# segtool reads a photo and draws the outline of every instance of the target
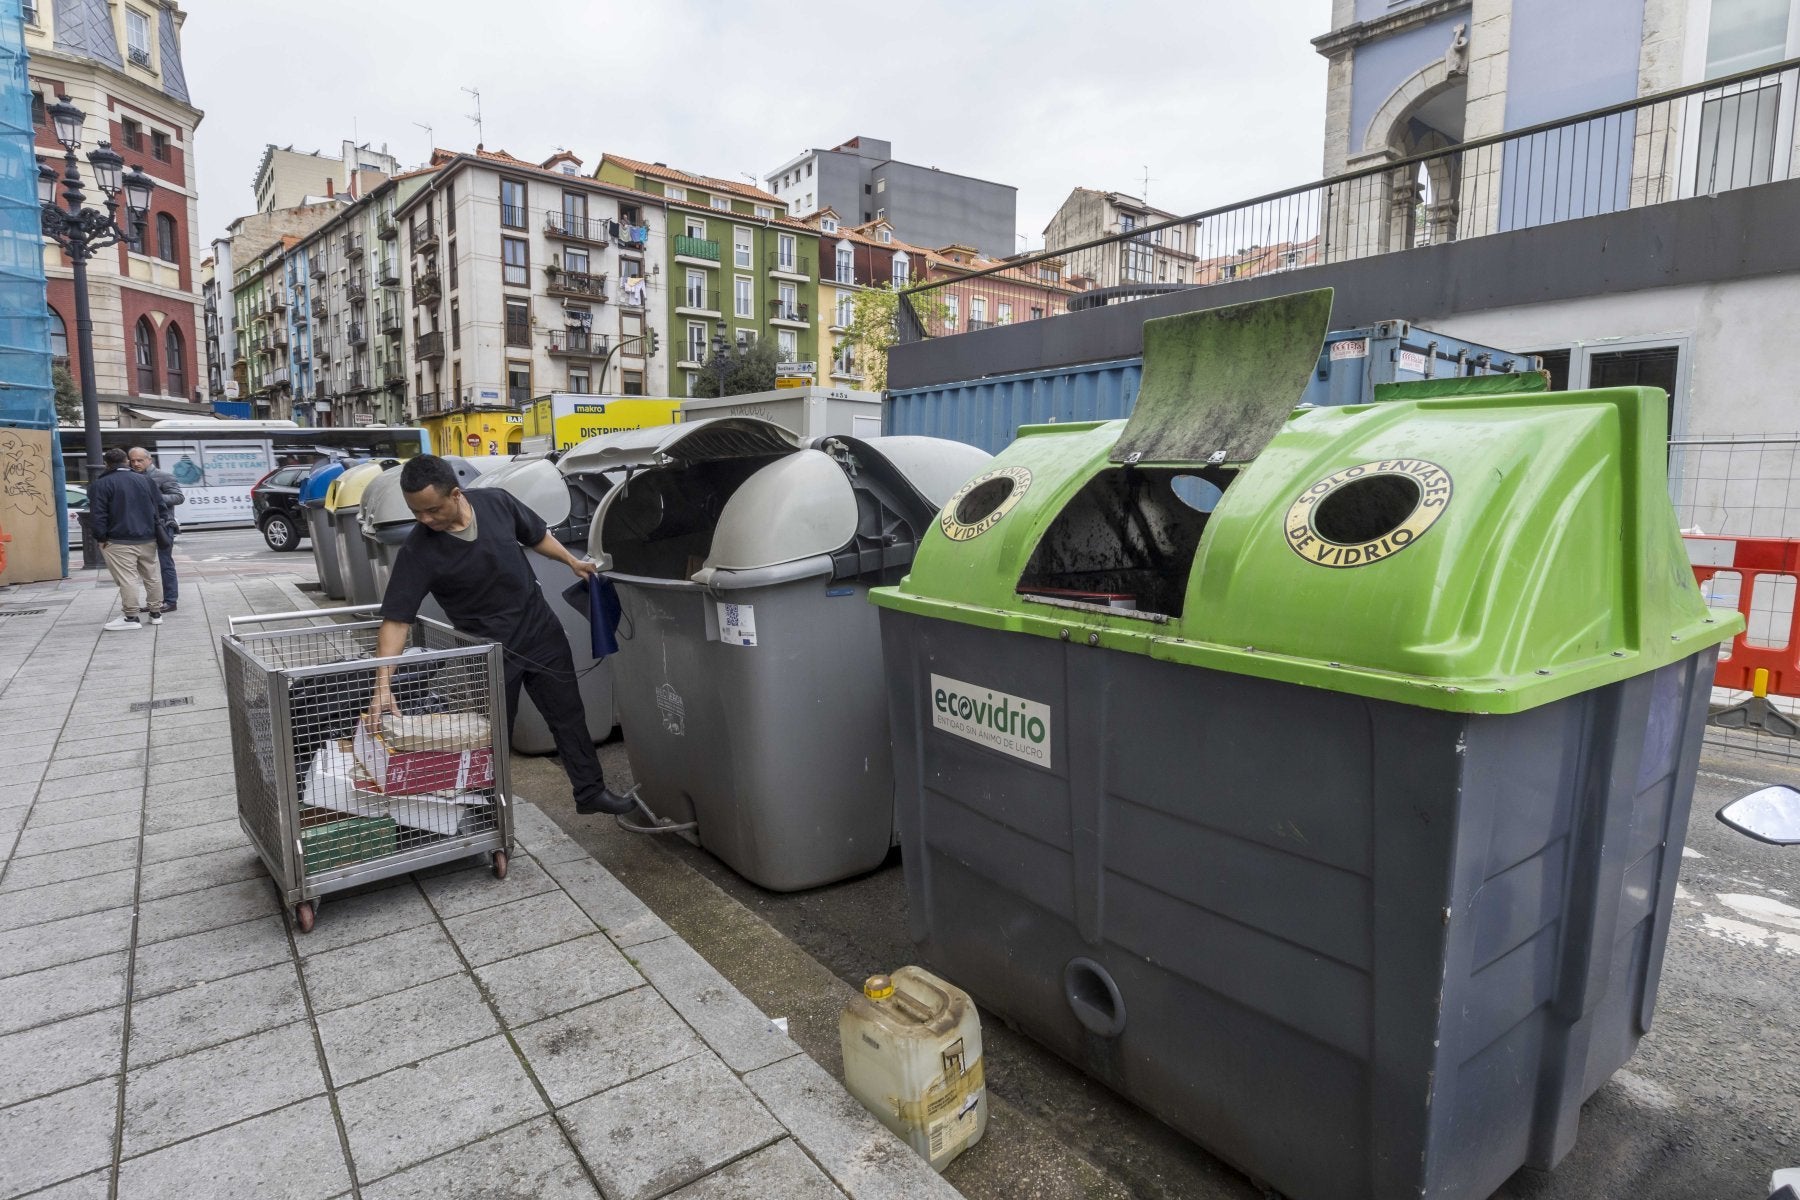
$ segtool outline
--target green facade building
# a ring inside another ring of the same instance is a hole
[[[608,154],[603,157],[595,177],[658,197],[667,213],[665,246],[648,246],[646,262],[661,263],[660,277],[649,280],[650,302],[666,304],[670,394],[691,394],[719,336],[740,348],[761,337],[776,340],[780,358],[792,364],[791,373],[817,377],[821,327],[827,315],[819,307],[820,261],[817,230],[786,215],[786,203],[756,187]]]

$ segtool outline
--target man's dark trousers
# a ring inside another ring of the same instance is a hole
[[[177,599],[178,585],[178,578],[173,561],[171,548],[162,546],[159,541],[158,546],[159,565],[163,589],[165,608],[174,605]]]
[[[521,685],[527,691],[548,727],[578,804],[597,804],[604,786],[602,770],[588,729],[570,648],[561,627],[553,624],[548,629],[519,645],[507,644],[505,679],[509,730],[517,715]]]

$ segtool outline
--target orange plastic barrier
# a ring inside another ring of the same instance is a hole
[[[1751,644],[1748,639],[1754,628],[1751,605],[1757,593],[1757,581],[1769,576],[1800,580],[1800,539],[1684,535],[1695,574],[1704,592],[1720,573],[1730,572],[1740,576],[1736,608],[1745,618],[1747,629],[1735,637],[1729,647],[1729,657],[1721,657],[1715,672],[1716,687],[1800,698],[1800,602],[1782,620],[1788,636],[1781,647]],[[1759,671],[1766,672],[1764,679],[1757,679]]]
[[[6,544],[12,540],[11,535],[0,531],[0,573],[4,573],[6,566]]]

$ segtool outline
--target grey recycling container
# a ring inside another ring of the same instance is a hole
[[[551,533],[578,555],[586,550],[592,516],[611,484],[604,474],[583,473],[566,477],[548,457],[520,457],[484,473],[469,486],[473,488],[498,488],[511,494],[545,521]],[[609,738],[617,725],[610,668],[593,657],[591,628],[587,617],[564,601],[560,593],[577,581],[572,569],[535,553],[526,555],[539,585],[568,638],[590,737],[596,744]],[[513,748],[528,754],[549,754],[556,748],[550,730],[528,693],[522,692],[513,725]]]
[[[361,533],[360,508],[363,494],[373,481],[385,472],[398,472],[398,460],[386,459],[362,463],[347,469],[330,485],[324,507],[337,555],[345,599],[356,605],[370,604],[379,599],[368,547]]]
[[[988,457],[980,450],[931,438],[803,438],[754,417],[720,419],[606,435],[569,451],[564,470],[629,470],[627,479],[609,492],[594,523],[590,549],[617,586],[622,608],[618,654],[609,659],[620,722],[641,799],[661,818],[695,822],[698,842],[741,875],[772,891],[794,891],[847,877],[879,866],[894,842],[892,774],[876,615],[866,600],[869,587],[899,578],[939,503]]]
[[[922,961],[1007,1020],[1291,1200],[1485,1200],[1522,1166],[1551,1169],[1573,1145],[1582,1103],[1627,1060],[1652,1022],[1717,649],[1741,619],[1708,610],[1692,579],[1665,486],[1666,400],[1655,388],[1495,394],[1491,378],[1400,385],[1379,404],[1293,411],[1315,365],[1330,301],[1304,296],[1146,322],[1144,387],[1131,421],[1030,426],[945,506],[901,584],[877,590],[891,705],[909,926]]]

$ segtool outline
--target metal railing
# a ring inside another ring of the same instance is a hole
[[[777,250],[766,255],[769,272],[810,276],[811,261],[807,256],[783,255]]]
[[[418,394],[415,402],[418,414],[422,416],[434,414],[440,409],[443,393],[439,392],[429,392]]]
[[[416,302],[429,304],[437,302],[441,294],[441,277],[436,269],[427,269],[414,273],[412,283]]]
[[[564,330],[552,330],[549,335],[549,351],[553,354],[584,355],[597,355],[606,353],[608,345],[607,335],[580,328],[571,328]]]
[[[504,341],[507,346],[520,347],[527,347],[531,345],[529,320],[519,320],[509,319],[504,322]]]
[[[721,293],[717,290],[686,288],[683,294],[681,308],[709,313],[721,313]]]
[[[347,259],[359,256],[364,252],[364,240],[361,233],[353,233],[342,236],[342,248]]]
[[[411,226],[411,245],[415,252],[422,251],[438,244],[438,233],[435,221],[429,218],[414,221]]]
[[[366,345],[367,341],[366,327],[363,322],[351,322],[348,327],[348,341],[350,345],[355,346]]]
[[[769,320],[777,322],[798,323],[804,324],[810,321],[809,304],[785,302],[779,299],[768,301]]]
[[[415,351],[416,357],[421,360],[441,359],[444,354],[444,342],[442,333],[438,330],[418,335]]]
[[[544,232],[550,236],[599,244],[603,244],[609,239],[610,227],[608,220],[593,219],[573,214],[550,211],[545,213]]]
[[[398,286],[400,282],[400,273],[397,260],[391,256],[380,260],[376,267],[376,279],[381,286],[388,287]]]
[[[991,313],[1010,306],[1014,321],[1065,312],[1082,292],[1099,290],[1082,304],[1139,298],[1151,291],[1207,286],[1274,272],[1348,261],[1612,213],[1795,178],[1800,159],[1796,144],[1800,57],[1499,135],[1474,140],[1215,208],[968,270],[909,288],[900,296],[899,341],[908,342],[952,332],[957,311],[968,312],[971,298],[985,297]]]
[[[575,271],[560,270],[551,274],[545,288],[550,293],[604,302],[606,298],[606,275]]]
[[[397,238],[399,229],[397,222],[391,213],[383,212],[377,217],[377,230],[379,238],[383,240],[389,240]]]
[[[697,238],[679,234],[674,240],[674,254],[679,257],[686,257],[707,260],[717,263],[720,259],[720,244],[717,240]]]
[[[501,226],[509,229],[522,230],[527,227],[527,210],[524,206],[507,204],[500,205]]]

